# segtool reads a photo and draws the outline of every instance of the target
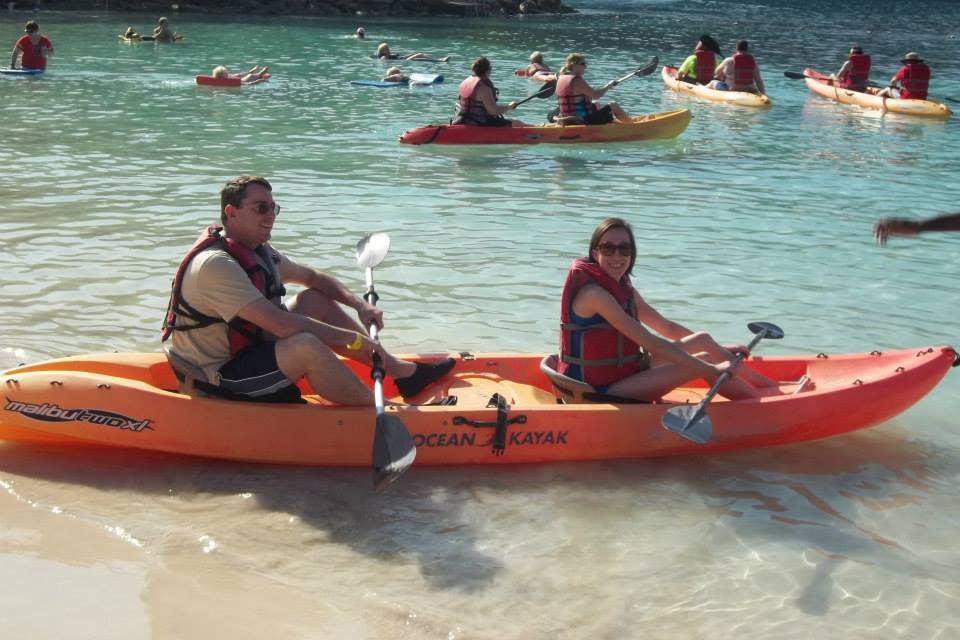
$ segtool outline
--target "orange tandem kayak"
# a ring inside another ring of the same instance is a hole
[[[861,92],[841,88],[836,85],[830,77],[808,68],[804,70],[805,84],[811,92],[826,98],[845,104],[857,105],[864,108],[916,116],[946,118],[951,115],[951,110],[941,102],[933,100],[922,100],[887,98],[876,95],[880,89],[876,87],[868,87],[865,91]]]
[[[400,136],[399,142],[403,144],[419,145],[432,144],[462,145],[489,144],[561,144],[621,142],[674,138],[686,129],[692,117],[688,109],[680,109],[633,117],[630,123],[615,122],[603,125],[568,125],[550,124],[503,127],[439,124],[431,125],[409,130]]]
[[[714,400],[708,408],[714,431],[710,442],[700,446],[660,426],[664,412],[680,403],[697,402],[708,389],[702,381],[674,391],[655,404],[559,404],[547,378],[540,370],[541,356],[508,354],[459,354],[453,373],[420,395],[417,405],[389,404],[386,412],[402,421],[418,446],[417,464],[440,465],[492,464],[645,457],[714,452],[814,440],[868,427],[900,414],[930,391],[953,365],[956,355],[950,346],[844,355],[753,357],[744,364],[781,382],[782,395],[743,401]],[[175,378],[163,354],[129,353],[71,357],[19,367],[0,374],[4,395],[0,421],[0,439],[12,441],[43,441],[65,446],[107,445],[250,462],[327,466],[369,466],[375,425],[374,408],[328,405],[304,385],[307,405],[264,404],[193,398],[176,392]],[[506,401],[506,413],[499,416],[506,433],[504,454],[494,455],[491,445],[498,418],[496,393]],[[385,395],[397,395],[392,381],[386,382]],[[354,363],[347,362],[366,381],[370,377]]]

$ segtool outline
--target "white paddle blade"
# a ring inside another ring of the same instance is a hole
[[[361,269],[366,269],[375,267],[383,260],[389,251],[390,243],[390,237],[385,233],[379,232],[364,236],[357,244],[356,251],[356,255],[358,264]]]
[[[668,409],[661,418],[662,425],[667,429],[698,444],[705,444],[710,440],[712,433],[712,424],[708,416],[704,413],[697,417],[699,405],[682,405]]]

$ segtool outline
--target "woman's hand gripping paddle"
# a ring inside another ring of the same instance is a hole
[[[755,346],[764,338],[777,339],[783,338],[784,334],[782,330],[774,324],[765,322],[748,323],[748,327],[755,336],[749,344],[745,353],[739,353],[732,363],[730,369],[722,373],[714,383],[705,397],[696,406],[686,405],[677,406],[666,411],[662,417],[661,422],[664,427],[698,444],[704,444],[708,442],[712,434],[712,423],[706,412],[707,405],[716,394],[719,388],[731,374],[731,370],[737,366],[744,358],[748,356]]]
[[[373,356],[371,376],[374,381],[374,387],[376,414],[376,423],[372,453],[373,479],[374,489],[379,492],[404,473],[414,461],[416,454],[415,443],[403,423],[395,416],[385,414],[382,381],[385,375],[380,355],[376,352]],[[385,257],[389,249],[390,239],[386,233],[374,233],[363,237],[357,244],[356,253],[358,265],[365,272],[366,290],[363,297],[369,303],[375,306],[378,299],[373,282],[373,270]],[[372,323],[368,330],[372,339],[377,340],[378,334],[376,323]]]

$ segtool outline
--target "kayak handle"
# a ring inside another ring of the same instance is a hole
[[[497,417],[495,421],[476,421],[460,416],[454,416],[452,422],[455,426],[466,425],[476,428],[496,428],[492,441],[493,455],[503,455],[506,445],[506,427],[513,424],[526,424],[527,420],[526,415],[520,415],[508,419],[508,406],[505,398],[498,393],[494,393],[487,405],[488,408],[496,406],[497,410]]]

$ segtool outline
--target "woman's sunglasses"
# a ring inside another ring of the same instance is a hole
[[[600,253],[605,256],[611,256],[618,251],[621,256],[626,256],[628,257],[632,255],[632,246],[630,242],[623,242],[619,244],[610,243],[610,242],[599,243],[597,248]]]

